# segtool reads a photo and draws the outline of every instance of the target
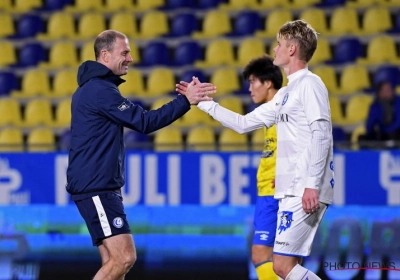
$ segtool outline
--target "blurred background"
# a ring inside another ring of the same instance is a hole
[[[248,85],[241,77],[241,72],[249,60],[267,53],[272,55],[278,29],[287,21],[301,18],[310,23],[320,35],[317,50],[308,67],[321,77],[329,90],[335,145],[335,197],[317,233],[311,256],[303,264],[324,279],[400,279],[400,245],[400,100],[400,11],[400,0],[54,0],[0,0],[0,279],[91,279],[101,265],[97,250],[92,246],[85,224],[65,191],[71,96],[77,86],[76,75],[79,64],[87,60],[94,60],[93,41],[104,29],[115,29],[129,36],[134,63],[120,88],[123,95],[146,109],[155,109],[175,97],[175,84],[181,80],[189,81],[193,75],[215,84],[219,90],[214,99],[229,109],[244,114],[255,108],[248,93]],[[128,129],[125,133],[127,151],[127,181],[124,189],[124,202],[138,251],[138,261],[126,279],[257,279],[249,259],[249,253],[256,188],[256,172],[263,143],[262,130],[243,136],[226,129],[193,106],[187,114],[170,126],[150,135],[142,135]],[[348,262],[347,269],[338,271],[336,267]]]

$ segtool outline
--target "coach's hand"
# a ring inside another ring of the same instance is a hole
[[[189,83],[180,80],[180,84],[176,84],[176,91],[186,96],[189,100],[190,104],[195,105],[202,101],[209,101],[213,100],[212,98],[207,95],[216,93],[216,88],[213,84],[209,83],[201,83],[198,79],[197,77],[193,77],[193,80]]]
[[[302,203],[304,211],[308,214],[311,214],[317,212],[320,207],[318,197],[319,199],[319,192],[317,189],[305,188],[302,200]]]

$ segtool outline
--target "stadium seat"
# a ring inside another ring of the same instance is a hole
[[[318,43],[317,48],[310,62],[309,63],[310,66],[322,63],[324,63],[331,60],[332,58],[332,54],[329,42],[328,41],[328,40],[322,37],[319,37],[318,39]]]
[[[239,67],[243,67],[249,63],[249,61],[255,58],[260,57],[266,54],[266,47],[263,41],[263,40],[256,38],[248,38],[241,41],[239,46],[238,47],[237,56],[237,60],[236,65]]]
[[[53,85],[52,90],[49,96],[54,98],[58,98],[72,95],[78,87],[77,80],[77,70],[73,69],[64,69],[66,70],[61,70],[56,73],[53,80]]]
[[[188,132],[188,133],[186,142],[188,151],[189,150],[198,151],[215,151],[216,147],[216,144],[215,135],[212,127],[206,126],[201,126],[193,128]]]
[[[246,36],[255,34],[256,31],[261,29],[262,28],[262,24],[261,19],[258,13],[254,11],[241,11],[237,16],[234,22],[234,27],[233,34],[237,36]]]
[[[147,82],[147,96],[150,97],[161,96],[159,95],[167,94],[171,92],[174,92],[175,88],[175,79],[174,74],[171,69],[167,68],[161,68],[156,68],[151,71],[148,77]]]
[[[83,44],[80,50],[79,55],[80,61],[79,59],[79,64],[80,64],[86,61],[90,60],[94,61],[96,58],[95,59],[94,46],[94,41],[87,41],[87,42]]]
[[[223,1],[221,0],[198,0],[197,3],[197,7],[200,9],[213,9],[218,7],[218,5]]]
[[[332,126],[332,134],[334,143],[339,142],[343,142],[347,140],[347,136],[343,128],[338,126],[334,126],[333,128]]]
[[[346,6],[350,7],[361,8],[367,8],[376,5],[381,5],[385,4],[386,1],[384,0],[357,0],[353,1],[348,1],[346,2]]]
[[[196,39],[204,39],[211,38],[224,35],[232,32],[232,28],[230,18],[228,13],[224,11],[218,10],[209,10],[205,15],[203,19],[202,26],[202,31],[197,31],[193,33],[192,37]]]
[[[46,0],[44,4],[44,8],[46,11],[50,11],[52,12],[56,11],[63,10],[66,5],[67,5],[69,1],[61,0]]]
[[[247,135],[245,134],[240,134],[228,128],[223,128],[220,134],[218,142],[220,151],[246,151],[248,150],[248,146]]]
[[[369,74],[367,68],[363,66],[357,65],[347,65],[342,71],[340,77],[340,88],[338,92],[335,93],[339,94],[344,95],[353,93],[363,91],[371,87],[371,83],[369,79]]]
[[[370,7],[363,13],[362,26],[362,33],[365,35],[370,35],[385,32],[393,28],[392,23],[391,15],[388,8],[382,7]]]
[[[243,104],[242,100],[238,97],[232,96],[227,96],[225,97],[219,98],[218,101],[219,105],[220,105],[225,108],[241,115],[244,115],[244,111]]]
[[[132,58],[132,64],[135,65],[141,62],[141,58],[139,52],[139,48],[137,44],[136,45],[135,40],[130,40],[129,44],[130,46],[130,54]]]
[[[56,145],[55,136],[52,130],[48,128],[35,128],[28,134],[27,141],[27,150],[30,152],[48,152],[55,151],[56,149]]]
[[[74,19],[72,14],[61,11],[62,12],[51,13],[49,18],[47,22],[47,32],[38,34],[37,37],[40,40],[52,40],[64,38],[75,38],[75,24]]]
[[[143,11],[156,9],[165,6],[165,0],[136,0],[135,12],[136,11]]]
[[[44,48],[41,43],[37,42],[31,42],[33,43],[28,43],[26,44],[20,49],[18,62],[18,66],[25,67],[29,67],[36,66],[40,63],[46,61],[46,52]]]
[[[11,94],[12,97],[19,98],[26,98],[33,97],[41,95],[47,95],[50,91],[50,87],[49,76],[46,71],[40,69],[32,68],[26,72],[22,79],[21,91],[13,91]]]
[[[49,100],[45,99],[33,99],[28,102],[25,108],[24,117],[23,121],[22,126],[27,127],[44,126],[48,126],[50,127],[53,123],[52,110],[52,106]]]
[[[103,5],[102,0],[75,0],[73,6],[67,6],[65,10],[71,12],[86,12],[96,10],[101,10],[103,9]]]
[[[0,101],[0,116],[1,114],[0,123],[0,127],[6,126],[9,125],[16,126],[20,126],[22,122],[21,106],[18,100],[11,98],[1,98]]]
[[[133,13],[127,12],[119,12],[112,15],[110,20],[110,24],[109,25],[111,30],[117,30],[120,32],[124,33],[126,36],[136,38],[134,37],[138,37],[138,29],[136,21],[136,19]]]
[[[240,90],[241,87],[239,78],[235,68],[228,68],[224,67],[226,68],[220,68],[215,71],[211,76],[211,83],[215,85],[217,88],[217,93],[212,96],[218,96],[233,93],[236,91]]]
[[[334,52],[333,59],[329,63],[336,64],[353,63],[357,61],[358,58],[362,57],[363,52],[363,48],[360,41],[357,37],[346,37],[348,38],[344,38],[340,39],[334,48]]]
[[[184,13],[180,14],[177,14],[177,15],[173,17],[171,25],[171,31],[170,35],[173,36],[177,37],[184,36],[191,36],[193,32],[197,31],[198,29],[198,22],[196,17],[195,14],[191,13]]]
[[[157,151],[182,151],[183,149],[183,136],[181,130],[178,128],[170,127],[166,127],[156,132],[154,139],[154,150]]]
[[[397,87],[400,86],[400,70],[398,67],[391,65],[383,65],[378,68],[374,73],[373,78],[373,86],[376,87],[381,83],[384,82],[389,82],[393,87]]]
[[[353,125],[358,124],[365,121],[368,115],[369,109],[370,106],[374,98],[370,95],[362,94],[361,95],[357,95],[353,96],[348,100],[345,108],[345,112],[344,125]]]
[[[329,98],[330,107],[331,113],[331,119],[334,125],[339,125],[343,124],[343,119],[344,119],[342,110],[342,106],[339,98],[335,96],[330,95]]]
[[[203,68],[219,66],[224,65],[234,65],[234,53],[233,46],[230,40],[226,39],[215,39],[208,44],[205,51],[205,60],[196,62],[195,65],[196,67]]]
[[[324,83],[329,93],[335,94],[339,91],[338,82],[337,80],[335,68],[331,66],[325,65],[321,65],[312,69],[312,72],[320,77]]]
[[[290,8],[291,4],[291,1],[289,0],[261,0],[259,7],[261,9],[265,9],[270,10],[268,9],[285,8]]]
[[[142,62],[140,63],[144,66],[158,66],[165,65],[163,66],[171,65],[171,61],[169,48],[168,47],[165,42],[161,41],[152,41],[154,42],[149,42],[143,49],[142,58]]]
[[[258,129],[251,133],[251,149],[254,151],[262,151],[264,147],[265,143],[264,130],[266,128],[260,128],[262,129]]]
[[[106,26],[104,17],[102,13],[92,12],[94,13],[86,13],[82,15],[81,16],[78,22],[78,26],[77,39],[86,39],[95,38],[102,32],[106,29]]]
[[[22,152],[24,149],[24,142],[23,135],[22,131],[18,128],[5,128],[1,130],[0,131],[0,151],[3,152]]]
[[[216,121],[210,116],[206,113],[197,108],[197,106],[192,106],[190,110],[184,115],[180,118],[179,122],[175,124],[178,125],[182,127],[189,128],[193,127],[197,125],[205,125],[213,127],[221,127],[220,123]]]
[[[70,126],[71,120],[71,99],[64,99],[57,104],[55,112],[55,120],[53,124],[54,129],[55,128],[66,128]]]
[[[0,59],[0,67],[3,67],[12,65],[17,63],[17,60],[15,48],[13,43],[9,41],[0,41],[0,48],[1,52]]]
[[[194,64],[197,61],[201,60],[202,51],[199,45],[196,41],[187,41],[179,44],[175,49],[174,58],[175,56],[174,61],[175,65],[179,66],[190,65]]]
[[[179,81],[191,82],[193,76],[197,77],[201,82],[208,82],[209,80],[201,70],[195,69],[191,69],[193,70],[188,70],[182,73],[182,74]]]
[[[0,71],[0,96],[4,96],[9,95],[12,91],[17,89],[18,87],[18,83],[17,78],[13,72],[6,72]]]
[[[128,131],[124,133],[124,139],[126,147],[129,149],[139,148],[140,149],[149,148],[150,146],[151,141],[148,135],[132,130],[128,130]]]
[[[186,8],[192,8],[190,9],[196,8],[196,1],[194,0],[169,0],[165,1],[167,2],[165,6],[162,8],[170,10]]]
[[[160,108],[166,104],[170,102],[175,98],[171,96],[163,96],[156,99],[151,103],[150,110],[156,110]],[[174,122],[173,124],[175,124]]]
[[[12,4],[13,4],[12,0],[3,0],[1,1],[0,2],[0,12],[8,12],[12,10],[13,6]]]
[[[400,64],[400,59],[397,54],[397,50],[396,44],[392,36],[384,35],[380,35],[370,40],[367,46],[367,51],[366,58],[359,58],[357,62],[361,65],[377,65],[386,63],[391,64],[396,64],[396,65]]]
[[[124,97],[141,96],[145,96],[144,83],[142,74],[139,70],[131,68],[128,71],[127,75],[123,76],[123,79],[127,81],[123,83],[119,86],[119,89],[121,93]]]
[[[290,6],[291,9],[303,9],[309,7],[311,7],[319,3],[324,0],[293,0],[291,5]]]
[[[131,11],[134,11],[135,7],[135,6],[132,0],[106,0],[105,3],[104,10],[107,11],[114,11],[112,12],[121,11],[127,12]]]
[[[17,32],[16,36],[20,38],[24,38],[35,37],[38,33],[42,33],[44,30],[44,25],[42,20],[40,16],[36,15],[35,15],[28,14],[24,15],[19,19],[17,28]]]
[[[333,8],[341,6],[344,6],[347,0],[323,0],[323,1],[317,4],[316,5],[316,6],[321,8],[325,8],[330,9],[328,8]]]
[[[167,15],[164,12],[160,11],[149,11],[144,14],[141,20],[140,25],[140,38],[143,39],[150,39],[161,36],[166,35],[169,33],[169,27]]]
[[[259,37],[276,38],[277,33],[281,26],[287,22],[293,20],[293,15],[291,11],[286,9],[277,9],[279,10],[274,10],[269,13],[266,18],[265,22],[265,26],[264,30],[258,31],[256,32],[256,36]]]
[[[258,1],[256,0],[228,0],[228,2],[226,3],[222,3],[219,5],[219,9],[226,10],[241,10],[248,9],[257,8],[258,4]]]
[[[355,150],[359,149],[359,143],[358,145],[359,139],[359,137],[363,135],[366,135],[366,129],[364,124],[357,126],[351,133],[350,140],[352,145],[352,149]]]
[[[338,7],[333,10],[330,21],[330,29],[329,35],[337,36],[354,35],[359,35],[361,32],[357,12],[354,8],[342,7]]]
[[[54,69],[64,67],[76,67],[78,63],[77,51],[75,43],[71,41],[60,41],[54,43],[51,48],[49,52],[49,61],[40,63],[39,66],[44,69]]]
[[[327,23],[327,17],[324,10],[319,8],[312,7],[306,9],[301,12],[299,18],[302,19],[311,25],[318,33],[322,35],[322,36],[327,35],[328,31]]]
[[[389,7],[398,7],[400,4],[400,0],[390,0],[386,1],[385,5],[387,5]]]
[[[15,13],[25,13],[29,11],[33,10],[37,8],[41,8],[42,6],[42,0],[14,0],[14,5],[12,11]]]

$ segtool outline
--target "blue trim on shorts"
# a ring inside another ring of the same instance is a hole
[[[302,255],[290,254],[275,252],[274,250],[273,254],[285,256],[292,256],[297,257],[301,257],[305,258],[310,256],[306,255],[308,256]]]
[[[274,245],[276,233],[277,223],[277,214],[279,207],[279,201],[272,196],[257,196],[257,199],[254,212],[254,226],[253,245],[260,245],[264,246],[273,247]]]

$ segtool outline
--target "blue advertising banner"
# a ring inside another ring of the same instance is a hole
[[[127,164],[126,184],[123,189],[124,201],[126,206],[136,205],[159,206],[169,205],[173,206],[189,204],[207,206],[229,205],[238,206],[246,206],[254,203],[256,195],[256,173],[259,161],[259,153],[223,153],[219,152],[211,153],[185,152],[173,153],[130,152],[127,155]],[[334,204],[339,205],[400,205],[400,151],[363,151],[361,152],[337,152],[334,157],[335,179],[335,191]],[[61,153],[1,153],[0,158],[0,205],[11,205],[44,204],[65,205],[70,203],[69,196],[65,190],[68,155]]]

